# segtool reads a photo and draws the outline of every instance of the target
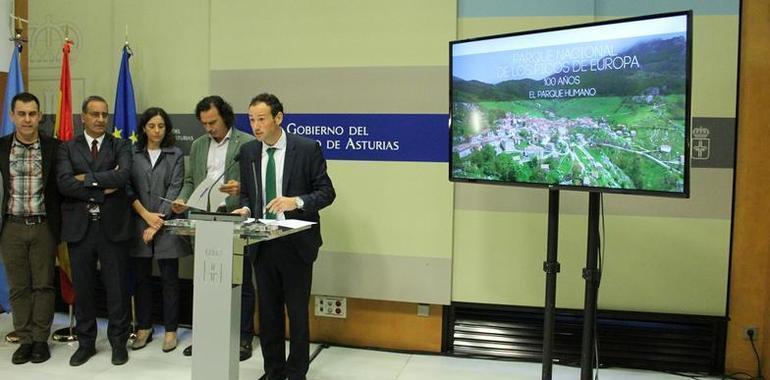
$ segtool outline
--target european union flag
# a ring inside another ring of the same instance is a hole
[[[137,137],[136,132],[137,124],[135,99],[131,76],[129,68],[129,59],[132,53],[127,44],[123,49],[121,62],[117,86],[117,91],[115,103],[113,135],[120,138],[129,138],[132,142],[136,142]]]
[[[4,103],[2,121],[2,128],[0,131],[0,136],[4,136],[14,132],[15,127],[10,117],[11,103],[12,98],[19,93],[24,91],[24,85],[19,60],[19,56],[21,49],[21,44],[17,43],[14,47],[9,68],[7,84],[5,91]]]

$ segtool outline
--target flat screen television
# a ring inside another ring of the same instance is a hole
[[[450,143],[449,177],[452,181],[533,186],[560,189],[683,197],[689,197],[689,164],[692,22],[692,11],[686,11],[469,39],[450,42]]]

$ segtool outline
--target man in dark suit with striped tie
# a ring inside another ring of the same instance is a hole
[[[70,365],[77,366],[85,363],[96,353],[95,342],[97,334],[95,296],[98,261],[107,297],[108,325],[108,338],[112,348],[112,364],[119,365],[126,363],[128,359],[126,345],[129,332],[129,319],[126,280],[128,257],[127,242],[131,237],[129,199],[124,189],[129,180],[132,160],[130,141],[116,138],[106,132],[108,117],[108,104],[102,97],[92,96],[83,101],[81,118],[84,126],[84,134],[60,145],[57,161],[59,189],[64,198],[62,204],[63,223],[61,237],[68,243],[76,301],[75,306],[79,347],[70,360]]]

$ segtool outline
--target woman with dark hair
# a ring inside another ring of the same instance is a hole
[[[166,353],[175,350],[177,343],[176,331],[177,327],[179,298],[178,281],[178,258],[190,253],[188,244],[178,236],[167,233],[163,230],[163,220],[172,217],[170,205],[165,199],[176,199],[182,186],[184,174],[184,158],[181,149],[175,146],[172,123],[168,115],[162,108],[153,107],[147,109],[142,115],[138,123],[138,136],[134,149],[129,193],[134,211],[133,215],[137,238],[130,251],[135,270],[136,284],[135,292],[138,329],[137,336],[132,345],[133,350],[141,349],[151,341],[153,332],[151,322],[152,290],[150,279],[152,272],[152,259],[156,259],[161,276],[163,313],[165,333],[162,349]]]

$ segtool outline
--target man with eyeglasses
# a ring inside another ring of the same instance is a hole
[[[61,206],[63,219],[68,223],[63,224],[61,238],[68,243],[72,274],[72,281],[76,296],[75,309],[79,347],[70,359],[70,366],[79,366],[86,362],[96,353],[95,344],[97,333],[95,295],[98,261],[107,298],[108,326],[107,335],[112,348],[112,365],[121,365],[129,361],[126,346],[129,333],[129,320],[126,278],[128,267],[128,240],[132,237],[130,201],[124,189],[129,180],[132,160],[130,141],[116,138],[106,132],[108,117],[108,106],[106,101],[98,96],[90,96],[83,102],[81,117],[85,133],[59,146],[57,162],[58,186],[64,198]]]
[[[0,138],[0,168],[3,190],[2,202],[3,222],[0,228],[0,244],[8,278],[14,328],[21,346],[12,354],[12,364],[41,363],[51,358],[47,342],[53,318],[55,297],[54,278],[55,248],[59,240],[60,222],[60,198],[57,190],[55,166],[58,140],[40,133],[39,124],[41,117],[38,99],[32,94],[23,91],[12,98],[10,116],[15,127],[15,132]]]

